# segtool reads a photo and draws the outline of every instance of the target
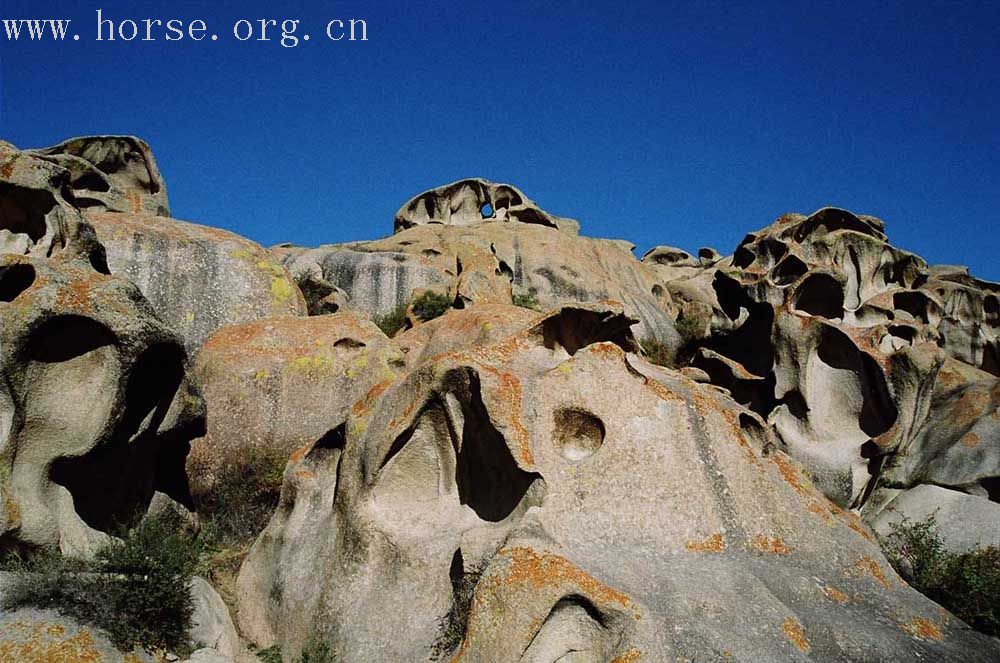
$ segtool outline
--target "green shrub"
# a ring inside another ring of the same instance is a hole
[[[679,317],[675,323],[675,328],[681,338],[683,344],[687,344],[697,340],[701,337],[701,325],[697,319],[693,317]]]
[[[537,297],[532,293],[528,293],[526,294],[514,294],[512,298],[512,302],[515,306],[540,311],[540,306]]]
[[[425,291],[412,300],[412,309],[415,316],[420,320],[425,322],[441,316],[449,310],[452,306],[452,300],[447,295],[431,291]]]
[[[23,559],[3,599],[3,609],[30,607],[53,609],[73,619],[90,624],[107,632],[116,646],[127,652],[138,646],[150,649],[164,649],[184,655],[191,652],[191,644],[187,640],[193,609],[189,586],[201,549],[199,541],[157,519],[146,519],[125,535],[121,541],[115,540],[98,550],[93,561],[70,560],[48,550]]]
[[[391,338],[406,326],[406,314],[408,306],[404,303],[392,311],[382,316],[375,316],[373,319],[374,324],[379,327],[386,336]]]
[[[977,630],[993,636],[1000,636],[1000,548],[989,546],[962,553],[953,553],[946,550],[937,530],[936,518],[932,515],[925,520],[915,522],[905,518],[892,526],[892,533],[882,540],[882,545],[891,564],[913,587],[950,611]]]
[[[267,524],[279,502],[284,470],[288,459],[286,454],[273,450],[251,449],[243,462],[224,464],[219,470],[212,492],[200,501],[198,509],[203,522],[203,538],[214,543],[230,546],[239,546],[252,543]]]
[[[256,656],[264,663],[283,663],[280,645],[276,644],[264,649],[256,652]]]
[[[639,344],[643,354],[650,363],[665,367],[673,367],[674,363],[674,357],[673,353],[667,345],[652,337],[639,340]]]
[[[311,637],[303,650],[299,659],[299,663],[336,663],[336,658],[326,643],[315,637]],[[280,645],[276,644],[268,648],[257,652],[257,658],[264,663],[283,663]]]

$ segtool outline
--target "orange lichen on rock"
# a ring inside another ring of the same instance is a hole
[[[642,652],[635,648],[631,648],[614,658],[611,663],[634,663],[642,658]]]
[[[832,586],[826,586],[822,588],[823,594],[830,600],[840,604],[847,604],[851,599],[845,594],[843,592]]]
[[[809,493],[802,481],[802,476],[800,471],[782,452],[778,452],[769,457],[777,467],[783,479],[797,492],[802,495],[808,495]]]
[[[981,442],[981,437],[977,433],[970,431],[963,436],[960,440],[961,444],[966,447],[971,448],[978,446]]]
[[[719,553],[723,552],[725,545],[721,533],[716,533],[702,541],[690,541],[685,544],[685,549],[690,552],[709,553]]]
[[[901,628],[910,635],[915,638],[926,640],[941,641],[943,637],[941,630],[934,622],[922,617],[914,617],[907,623],[901,624]]]
[[[536,590],[548,586],[567,584],[573,585],[589,598],[600,602],[628,607],[633,603],[628,595],[604,584],[563,557],[547,552],[539,552],[527,547],[515,547],[502,550],[501,554],[512,560],[504,584],[527,585]]]
[[[761,552],[782,555],[786,555],[790,553],[792,549],[779,537],[769,537],[763,534],[757,534],[751,542],[751,547]]]
[[[369,410],[394,381],[395,380],[386,380],[375,385],[368,391],[364,397],[353,405],[352,412],[355,416],[360,416]]]
[[[100,663],[105,659],[96,646],[90,631],[82,630],[71,637],[59,640],[65,635],[65,628],[61,626],[42,622],[29,623],[17,622],[8,626],[23,632],[11,639],[0,641],[0,663]]]
[[[786,637],[796,648],[805,653],[807,653],[812,649],[806,637],[803,627],[797,620],[792,617],[787,617],[782,624],[782,629]]]
[[[868,556],[864,556],[859,559],[854,568],[854,572],[859,572],[870,576],[887,589],[892,589],[892,584],[876,560]]]

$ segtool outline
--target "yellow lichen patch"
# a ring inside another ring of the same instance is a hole
[[[611,663],[634,663],[642,658],[642,652],[635,648],[631,648],[614,658]]]
[[[847,604],[851,599],[845,594],[843,592],[832,586],[826,586],[822,588],[823,594],[830,600],[840,604]]]
[[[725,546],[721,533],[716,533],[702,541],[690,541],[685,543],[685,549],[690,552],[707,553],[720,553],[724,551]]]
[[[904,623],[900,625],[902,629],[912,637],[919,639],[926,640],[941,641],[943,637],[940,628],[933,622],[927,619],[920,617],[914,617],[908,623]]]
[[[971,448],[978,446],[981,442],[981,437],[977,433],[970,431],[963,436],[960,440],[961,444],[966,447]]]
[[[253,375],[253,380],[259,382],[264,381],[270,378],[271,373],[268,369],[263,368],[256,371]]]
[[[804,653],[807,653],[812,649],[807,639],[802,625],[793,617],[787,617],[782,624],[782,630],[789,641],[798,649]]]
[[[293,285],[283,276],[280,277],[273,277],[271,281],[270,291],[273,299],[280,304],[286,302],[295,295]]]
[[[563,557],[547,552],[541,553],[526,547],[512,547],[500,552],[512,561],[505,579],[505,585],[526,585],[535,590],[547,587],[570,584],[582,591],[587,598],[603,603],[614,603],[626,608],[632,603],[628,595],[604,584]]]
[[[786,555],[791,552],[791,548],[779,537],[769,537],[763,534],[759,534],[754,537],[751,543],[752,548],[760,552],[781,555]]]
[[[70,638],[62,639],[65,635],[64,627],[44,622],[29,623],[17,622],[7,627],[11,630],[16,629],[22,631],[17,641],[11,639],[0,641],[0,663],[101,663],[104,659],[94,642],[90,631],[82,630]]]

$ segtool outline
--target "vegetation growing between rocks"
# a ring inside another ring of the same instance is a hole
[[[219,471],[213,490],[197,507],[203,523],[204,538],[214,544],[229,546],[243,546],[252,543],[267,524],[279,501],[284,470],[288,460],[287,455],[275,449],[251,449],[243,463],[225,463]]]
[[[920,592],[949,610],[978,631],[1000,637],[1000,547],[990,546],[962,553],[947,552],[939,534],[935,517],[931,515],[923,521],[912,521],[906,518],[892,526],[892,533],[883,539],[882,543],[888,559],[898,573]]]
[[[414,315],[420,320],[425,322],[441,316],[449,310],[452,306],[452,301],[447,295],[431,291],[425,291],[413,299],[412,308]]]
[[[149,518],[125,534],[121,540],[114,540],[98,550],[92,561],[67,559],[55,551],[40,551],[25,557],[9,554],[3,566],[14,573],[13,580],[3,595],[4,610],[26,607],[55,610],[66,616],[106,631],[116,646],[125,651],[138,647],[170,651],[182,655],[190,653],[193,644],[186,640],[194,608],[189,587],[201,550],[201,541],[183,532],[166,518]]]
[[[512,303],[516,306],[533,310],[540,311],[540,305],[538,299],[534,294],[529,292],[524,294],[514,294],[512,297]]]
[[[393,311],[381,316],[375,316],[373,319],[374,324],[379,327],[387,337],[391,338],[406,326],[406,314],[408,306],[404,303],[396,307]]]
[[[673,354],[668,346],[655,338],[649,337],[640,340],[639,344],[643,354],[650,363],[661,366],[670,368],[674,368],[674,358]]]

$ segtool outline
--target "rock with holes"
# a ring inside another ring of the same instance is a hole
[[[630,243],[568,235],[555,229],[536,224],[481,223],[471,226],[420,225],[381,240],[307,249],[281,248],[280,253],[293,274],[321,273],[323,279],[347,292],[351,307],[381,317],[408,303],[419,289],[445,293],[460,307],[483,304],[527,303],[544,310],[577,303],[619,302],[630,316],[637,319],[636,335],[651,337],[674,349],[681,343],[674,326],[674,309],[670,295],[659,283],[655,270],[633,257]]]
[[[575,220],[552,215],[544,211],[517,188],[509,184],[498,184],[477,178],[458,181],[424,192],[406,202],[395,215],[395,232],[421,225],[436,224],[454,226],[469,226],[487,222],[535,224],[559,229],[574,235],[579,231],[579,224]]]
[[[194,354],[211,334],[222,327],[280,315],[306,315],[306,307],[302,294],[284,267],[269,253],[254,242],[226,231],[168,218],[139,214],[88,212],[87,216],[107,250],[108,262],[112,273],[135,282],[164,321],[181,335],[190,354]]]
[[[136,136],[121,136],[112,135],[73,138],[52,147],[32,150],[32,154],[59,166],[69,173],[68,182],[74,206],[83,209],[140,213],[164,216],[170,215],[165,182],[159,172],[156,161],[148,144]]]
[[[70,174],[67,169],[31,153],[18,150],[9,144],[0,142],[0,254],[26,255],[38,258],[49,258],[55,261],[84,263],[101,272],[108,273],[103,247],[99,243],[92,227],[84,220],[73,204],[70,186]]]
[[[184,471],[188,441],[202,430],[202,401],[184,375],[185,353],[179,338],[158,319],[150,306],[133,283],[97,272],[85,263],[66,263],[27,256],[0,256],[0,482],[0,548],[58,546],[64,553],[84,555],[106,539],[106,532],[141,515],[157,490],[181,502],[189,502]]]
[[[393,380],[405,361],[400,349],[387,345],[387,339],[375,325],[347,311],[336,314],[305,318],[285,316],[225,327],[212,334],[196,358],[194,372],[203,389],[208,412],[206,436],[193,442],[187,466],[196,503],[210,498],[223,470],[231,477],[259,472],[280,474],[290,453],[324,436],[343,422],[351,406],[378,384]]]
[[[241,629],[262,647],[278,643],[286,660],[296,660],[307,646],[325,645],[339,661],[666,661],[687,660],[778,661],[994,661],[1000,654],[998,641],[974,632],[896,577],[857,515],[843,511],[815,489],[799,465],[781,452],[761,419],[715,389],[642,361],[621,311],[568,307],[529,319],[506,336],[463,344],[458,333],[358,402],[333,434],[324,436],[290,460],[278,510],[254,546],[238,578]],[[472,324],[471,311],[447,314],[437,325]]]
[[[937,374],[944,363],[959,360],[986,371],[994,370],[993,354],[998,331],[996,286],[970,277],[962,268],[929,268],[921,258],[889,245],[882,221],[827,207],[809,216],[787,214],[765,229],[747,235],[730,258],[703,255],[700,265],[676,250],[657,248],[643,258],[659,275],[684,318],[706,319],[709,334],[700,338],[691,363],[771,422],[788,452],[806,464],[820,488],[841,506],[866,506],[882,477],[897,488],[942,478],[946,485],[974,485],[997,474],[989,452],[966,453],[958,441],[966,431],[945,423],[955,414],[955,394],[948,395]],[[981,416],[979,427],[989,437],[992,423]],[[957,380],[966,386],[967,374]]]

